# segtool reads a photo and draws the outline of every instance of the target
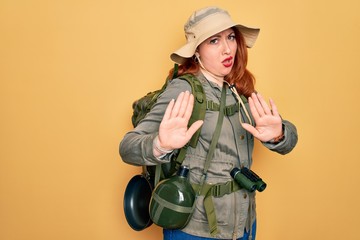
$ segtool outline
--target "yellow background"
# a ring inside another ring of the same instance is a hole
[[[162,239],[161,229],[154,225],[141,232],[134,231],[127,225],[123,212],[123,195],[126,184],[134,174],[140,173],[140,168],[124,164],[118,154],[118,145],[124,134],[132,128],[130,120],[132,102],[149,91],[160,87],[172,63],[169,59],[169,54],[184,43],[183,24],[194,9],[209,5],[216,5],[229,10],[234,20],[262,29],[255,47],[249,51],[249,67],[257,79],[257,90],[267,97],[274,98],[283,117],[295,123],[299,132],[299,144],[293,152],[285,156],[272,153],[257,143],[254,169],[268,182],[268,188],[257,196],[258,222],[257,240],[293,239],[360,239],[358,219],[360,212],[359,102],[360,4],[359,0],[329,1],[322,0],[256,1],[233,0],[203,1],[186,0],[180,1],[76,0],[49,1],[43,0],[0,0],[0,240],[69,240]]]

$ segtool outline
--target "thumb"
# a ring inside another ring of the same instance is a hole
[[[247,123],[243,123],[241,124],[244,129],[250,133],[251,133],[255,138],[257,134],[257,130],[251,125]]]
[[[189,128],[187,132],[187,134],[189,138],[190,139],[199,128],[200,130],[201,125],[202,127],[203,121],[204,120],[197,120],[199,121],[194,122]]]

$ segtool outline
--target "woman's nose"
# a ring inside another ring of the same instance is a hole
[[[223,51],[225,54],[229,54],[230,52],[230,47],[228,42],[226,41],[224,41],[223,46]]]

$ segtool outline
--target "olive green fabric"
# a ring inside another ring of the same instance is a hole
[[[170,82],[165,90],[160,96],[150,112],[136,128],[126,133],[120,144],[120,154],[123,161],[130,164],[139,166],[144,165],[153,165],[170,162],[172,155],[170,154],[161,159],[156,158],[153,154],[152,141],[158,133],[159,126],[168,103],[183,91],[191,91],[191,87],[186,81],[175,79]],[[221,184],[232,180],[230,173],[233,167],[245,167],[250,168],[253,160],[252,155],[254,144],[254,137],[241,127],[238,113],[233,115],[224,117],[223,125],[210,167],[207,172],[206,184]],[[244,189],[240,189],[220,197],[212,197],[218,228],[217,239],[229,239],[242,237],[245,229],[249,230],[256,217],[255,193],[249,193]],[[215,128],[219,112],[207,110],[199,139],[196,148],[188,147],[182,164],[189,166],[189,179],[192,184],[200,183],[206,157]],[[194,211],[188,225],[182,231],[193,235],[211,238],[204,203],[204,196],[200,195],[197,199]],[[297,143],[297,133],[295,125],[283,119],[285,139],[277,144],[263,144],[270,150],[283,154],[290,152]],[[202,74],[196,76],[202,84],[207,100],[219,104],[222,87],[208,81]],[[226,101],[228,106],[236,104],[236,99],[228,89],[226,96]],[[255,159],[270,163],[272,159]],[[249,112],[248,103],[244,103]]]

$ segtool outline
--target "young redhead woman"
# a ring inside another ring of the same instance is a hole
[[[227,11],[216,7],[207,7],[196,11],[191,15],[184,27],[187,43],[169,56],[173,61],[179,64],[178,75],[192,74],[200,81],[206,95],[206,100],[218,105],[223,102],[228,106],[237,106],[236,111],[223,117],[221,131],[209,166],[205,172],[204,168],[219,114],[219,110],[208,108],[204,120],[198,120],[189,127],[188,123],[192,113],[194,101],[190,85],[185,81],[178,79],[172,79],[150,112],[135,129],[126,134],[120,144],[120,154],[124,162],[135,165],[152,165],[169,162],[172,154],[189,142],[194,133],[200,128],[200,136],[196,147],[188,147],[183,164],[189,168],[189,180],[194,187],[203,182],[209,190],[197,196],[193,211],[187,225],[182,229],[164,229],[164,240],[188,240],[225,239],[254,240],[256,233],[256,218],[255,193],[240,186],[232,179],[230,172],[235,168],[251,168],[253,160],[252,156],[255,138],[262,142],[265,147],[280,154],[288,154],[295,146],[298,139],[296,127],[291,123],[281,118],[274,102],[270,99],[270,106],[254,88],[255,78],[247,69],[248,48],[253,46],[259,34],[259,29],[247,27],[233,22]],[[175,69],[171,69],[169,75],[171,77]],[[215,187],[218,191],[212,191]]]

